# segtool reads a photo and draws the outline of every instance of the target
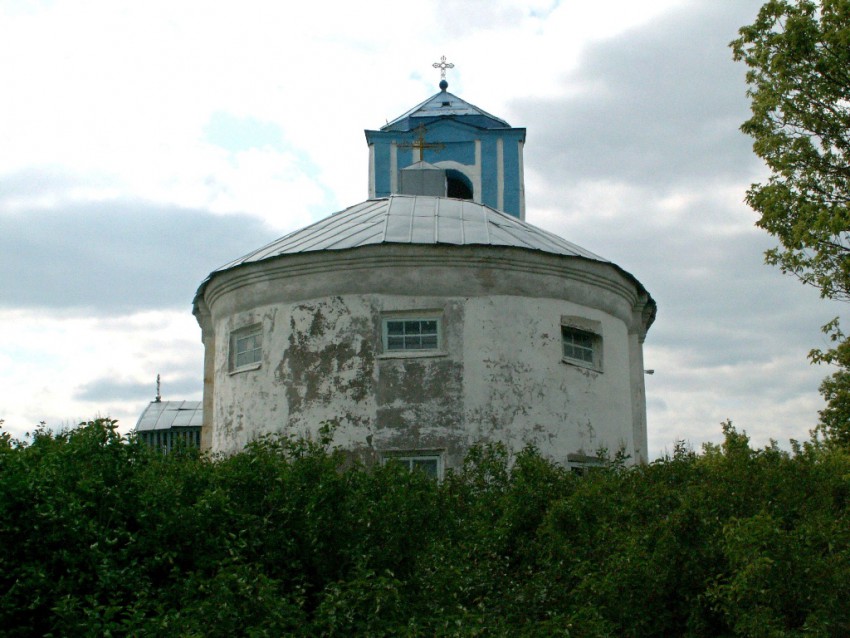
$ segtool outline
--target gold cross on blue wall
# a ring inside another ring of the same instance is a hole
[[[424,124],[421,124],[415,129],[418,134],[417,139],[410,143],[403,143],[398,145],[398,148],[411,148],[419,150],[419,162],[423,161],[423,153],[426,148],[438,151],[445,148],[445,145],[441,143],[426,143],[425,138],[426,128]]]

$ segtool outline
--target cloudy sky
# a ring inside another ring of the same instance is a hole
[[[97,416],[113,416],[128,430],[155,393],[156,373],[161,373],[164,399],[200,399],[203,349],[190,305],[196,288],[211,270],[273,239],[367,197],[367,156],[363,129],[379,127],[436,92],[440,74],[430,65],[444,55],[457,66],[448,75],[451,92],[527,131],[526,156],[527,220],[604,256],[635,275],[657,299],[660,314],[645,343],[649,421],[651,454],[658,455],[682,438],[694,445],[720,439],[720,422],[729,418],[759,443],[807,437],[822,403],[816,388],[828,369],[808,365],[807,350],[825,344],[818,327],[844,310],[761,262],[772,239],[754,226],[755,215],[742,203],[746,187],[766,174],[738,127],[748,114],[742,66],[732,62],[727,43],[757,14],[759,0],[530,0],[440,0],[301,3],[6,0],[0,6],[0,391],[0,420],[18,437],[41,421],[59,427]]]

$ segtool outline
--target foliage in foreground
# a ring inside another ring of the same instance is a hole
[[[726,424],[724,445],[707,447],[699,454],[679,447],[670,458],[628,470],[617,464],[577,476],[527,450],[510,461],[500,447],[474,448],[463,470],[439,483],[395,467],[351,468],[322,441],[265,440],[229,458],[211,459],[188,450],[164,456],[118,434],[112,421],[99,420],[63,433],[38,432],[27,444],[0,437],[0,625],[8,636],[52,635],[251,636],[850,636],[850,606],[846,605],[850,575],[850,459],[845,451],[813,442],[786,453],[774,447],[753,451],[745,437]]]

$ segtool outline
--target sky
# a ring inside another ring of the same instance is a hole
[[[525,162],[527,220],[611,260],[637,277],[658,302],[658,316],[645,341],[650,455],[659,457],[681,440],[695,447],[722,439],[720,422],[730,419],[758,445],[807,438],[823,405],[817,386],[830,368],[808,364],[809,349],[828,345],[819,327],[846,309],[762,262],[774,240],[754,225],[757,217],[744,203],[745,190],[768,175],[739,126],[749,115],[743,66],[732,61],[728,45],[742,25],[752,23],[761,2],[746,0],[530,0],[440,0],[301,3],[88,0],[19,2],[0,2],[0,317],[0,415],[6,431],[19,438],[42,421],[54,429],[109,415],[127,432],[156,392],[156,374],[161,374],[164,400],[201,399],[203,348],[191,304],[196,288],[212,270],[274,239],[367,198],[368,151],[362,130],[378,128],[438,91],[440,55],[456,65],[447,74],[450,92],[527,131]]]

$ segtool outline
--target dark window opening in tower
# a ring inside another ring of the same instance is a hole
[[[464,175],[458,171],[454,170],[448,170],[446,174],[447,180],[447,196],[451,198],[469,200],[473,199],[473,190],[470,180]]]

